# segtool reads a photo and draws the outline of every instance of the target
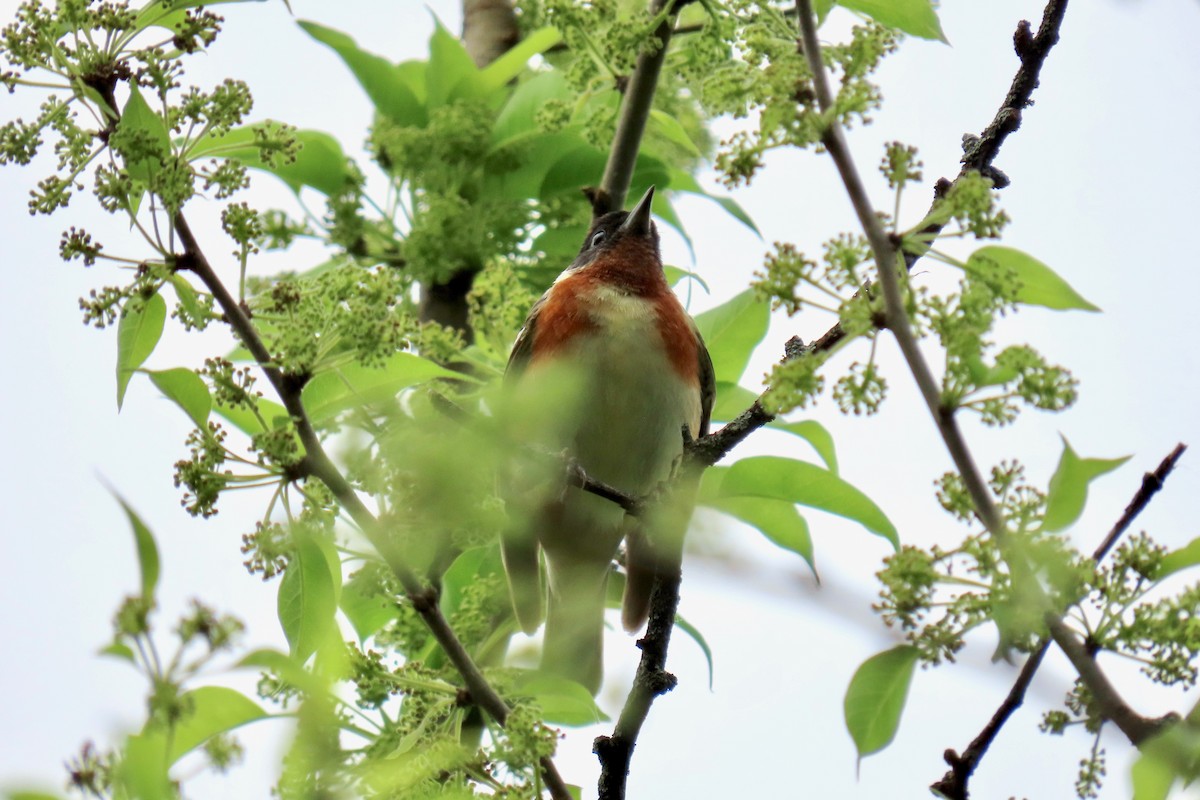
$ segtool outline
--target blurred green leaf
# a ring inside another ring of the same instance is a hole
[[[736,384],[744,372],[753,351],[765,336],[769,322],[769,305],[759,299],[752,290],[748,289],[719,306],[696,316],[695,320],[711,356],[718,382]]]
[[[437,378],[464,379],[463,374],[451,371],[425,358],[409,353],[395,353],[382,367],[374,368],[355,363],[315,375],[304,387],[301,396],[313,424],[325,421],[347,408],[391,400],[403,389]]]
[[[588,690],[580,684],[557,675],[533,671],[522,671],[515,682],[514,691],[516,695],[531,698],[541,708],[544,720],[550,723],[571,726],[582,726],[609,721],[609,717],[601,710]]]
[[[217,686],[200,687],[185,694],[181,700],[190,701],[193,711],[174,728],[169,755],[170,763],[174,763],[189,752],[215,735],[227,732],[248,723],[269,716],[261,707],[241,693],[229,688]]]
[[[62,796],[54,793],[32,790],[8,790],[3,792],[3,797],[7,800],[63,800]]]
[[[837,0],[837,4],[850,10],[865,14],[886,27],[892,28],[917,37],[932,40],[937,40],[949,44],[933,6],[931,0]]]
[[[501,575],[503,570],[498,546],[490,545],[467,549],[458,556],[442,576],[439,604],[444,616],[451,617],[459,608],[467,588],[481,579],[495,575]]]
[[[729,467],[718,493],[718,497],[762,497],[778,499],[819,509],[856,521],[873,533],[887,539],[895,547],[899,547],[897,530],[874,502],[860,491],[830,471],[806,462],[775,456],[761,456],[741,459]]]
[[[119,642],[114,642],[98,650],[98,654],[110,656],[121,659],[136,665],[136,658],[131,648],[124,644]]]
[[[212,406],[212,400],[207,386],[201,378],[192,370],[184,368],[176,368],[168,370],[148,372],[152,382],[166,397],[176,403],[200,429],[205,428]]]
[[[110,492],[123,508],[130,523],[134,536],[141,578],[141,594],[145,600],[153,602],[160,573],[160,558],[154,535],[128,503],[114,490],[110,488]]]
[[[282,405],[262,398],[256,398],[256,408],[267,424],[265,428],[254,413],[243,406],[231,407],[218,403],[214,404],[214,410],[241,431],[252,436],[274,428],[290,419],[290,415]]]
[[[1044,530],[1053,532],[1062,530],[1073,524],[1080,516],[1086,503],[1088,484],[1096,478],[1118,468],[1129,460],[1129,456],[1113,459],[1080,458],[1066,439],[1062,437],[1064,447],[1058,466],[1049,483],[1043,526]]]
[[[845,724],[853,739],[860,759],[885,748],[894,738],[907,697],[918,655],[917,649],[910,645],[901,645],[870,657],[856,671],[845,694],[844,707]]]
[[[317,675],[304,668],[303,662],[281,652],[264,648],[249,653],[235,665],[239,668],[252,668],[266,670],[273,673],[288,683],[311,695],[322,696],[328,692],[328,684]]]
[[[154,154],[136,162],[125,164],[128,175],[136,181],[147,182],[153,173],[162,169],[163,163],[171,157],[171,142],[167,127],[161,116],[152,110],[143,96],[136,83],[131,83],[129,96],[118,123],[118,131],[148,134],[154,146]]]
[[[462,42],[435,19],[435,29],[429,41],[430,55],[426,74],[427,102],[428,108],[436,108],[454,100],[479,98],[487,94],[487,87],[480,72]]]
[[[536,122],[536,113],[550,100],[566,100],[570,95],[570,89],[561,71],[552,70],[539,73],[519,84],[503,106],[492,129],[493,150],[507,146],[520,139],[543,134]]]
[[[364,90],[378,112],[399,124],[422,127],[428,122],[426,107],[418,101],[408,83],[407,74],[383,57],[360,49],[351,37],[341,32],[310,21],[299,21],[299,26],[315,40],[333,49],[350,70]]]
[[[298,130],[293,134],[301,146],[294,162],[279,158],[274,164],[264,160],[255,132],[263,127],[261,123],[233,129],[222,135],[206,137],[196,142],[189,152],[189,161],[207,157],[231,159],[251,168],[267,172],[277,177],[297,194],[306,185],[326,195],[341,193],[352,179],[345,154],[339,142],[328,133],[314,130]]]
[[[360,571],[344,583],[339,605],[341,609],[354,628],[361,642],[376,633],[386,624],[399,616],[399,612],[394,601],[373,591],[377,583],[366,574]]]
[[[162,27],[172,31],[180,23],[184,21],[186,10],[197,7],[240,2],[263,2],[267,0],[173,0],[173,2],[163,2],[163,0],[150,0],[139,11],[134,24],[135,29],[143,29],[149,27]]]
[[[738,203],[730,197],[714,195],[704,190],[695,177],[686,171],[675,168],[671,168],[669,172],[669,181],[666,187],[672,191],[680,191],[704,197],[719,204],[732,216],[761,238],[761,233],[752,219]]]
[[[280,584],[278,594],[278,617],[294,657],[302,662],[319,647],[330,632],[334,630],[336,603],[331,570],[322,548],[307,535],[293,528],[295,549]]]
[[[168,774],[167,745],[166,738],[159,733],[144,732],[126,737],[122,756],[114,772],[114,782],[117,789],[115,796],[138,800],[165,800],[176,797]]]
[[[528,34],[519,42],[480,71],[480,78],[485,90],[489,92],[502,88],[521,73],[531,58],[544,52],[560,42],[563,37],[555,27],[543,27]]]
[[[1164,557],[1157,574],[1153,576],[1157,581],[1184,569],[1200,564],[1200,538],[1196,538],[1183,547],[1167,553]]]
[[[1078,309],[1088,311],[1099,311],[1100,309],[1079,295],[1068,283],[1042,262],[1016,249],[993,245],[980,248],[970,255],[966,264],[966,271],[984,274],[1000,269],[1013,272],[1020,283],[1016,296],[1017,302],[1059,310]]]
[[[121,409],[128,384],[134,372],[141,366],[154,350],[163,332],[166,315],[166,304],[161,295],[155,294],[147,300],[141,309],[126,308],[122,314],[118,325],[117,380],[117,406]]]
[[[649,126],[650,130],[682,148],[691,155],[698,157],[702,156],[701,152],[680,123],[673,117],[658,109],[650,109]]]

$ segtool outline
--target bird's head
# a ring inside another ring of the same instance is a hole
[[[568,269],[625,273],[662,275],[662,266],[657,229],[652,220],[651,210],[655,187],[651,186],[632,210],[611,212],[602,216],[593,223],[575,260]]]

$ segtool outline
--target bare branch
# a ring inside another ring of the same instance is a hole
[[[949,800],[967,800],[969,796],[969,781],[988,749],[1010,717],[1023,703],[1025,695],[1050,645],[1050,640],[1046,638],[1028,658],[1010,691],[987,724],[960,755],[952,749],[946,749],[944,757],[951,769],[938,781],[931,785],[931,790]],[[1141,486],[1120,518],[1093,553],[1093,561],[1100,562],[1159,490],[1187,448],[1180,443],[1159,465],[1154,471],[1144,474]]]
[[[598,783],[599,800],[623,800],[626,795],[626,784],[631,758],[640,731],[655,698],[673,689],[677,679],[665,670],[667,652],[679,601],[680,573],[676,571],[670,575],[659,574],[656,578],[650,602],[650,614],[645,636],[637,641],[642,654],[631,691],[627,698],[612,735],[596,737],[592,748],[601,763],[601,775]]]
[[[1072,662],[1080,677],[1096,699],[1105,717],[1112,720],[1135,743],[1144,739],[1157,728],[1153,722],[1137,715],[1119,695],[1084,646],[1053,608],[1030,566],[1020,554],[1012,552],[1002,517],[959,428],[952,409],[942,404],[940,388],[919,347],[911,326],[902,295],[896,248],[885,232],[873,208],[845,140],[841,126],[835,118],[831,119],[821,140],[834,161],[871,248],[885,304],[885,325],[893,334],[975,508],[976,514],[999,547],[1011,571],[1014,582],[1026,587],[1041,607],[1051,636]],[[811,69],[818,102],[823,113],[830,114],[833,102],[821,54],[811,0],[800,0],[798,4],[803,49]]]

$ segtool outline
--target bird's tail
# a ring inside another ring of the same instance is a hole
[[[598,692],[602,678],[602,644],[608,565],[599,566],[593,563],[566,566],[555,564],[551,567],[549,578],[550,589],[542,658],[542,669],[560,675],[583,685],[593,694]]]

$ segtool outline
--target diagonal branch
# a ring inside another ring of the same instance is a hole
[[[942,403],[940,388],[916,340],[903,300],[896,248],[886,234],[870,201],[839,124],[832,114],[833,101],[821,55],[811,0],[799,0],[802,45],[813,76],[814,87],[822,113],[832,116],[822,140],[836,166],[872,250],[885,304],[885,327],[892,332],[974,506],[977,516],[1000,548],[1015,582],[1026,586],[1041,609],[1052,639],[1064,651],[1106,718],[1115,723],[1132,742],[1140,742],[1158,728],[1154,722],[1136,714],[1113,687],[1090,654],[1055,610],[1025,559],[1013,550],[1003,519],[957,423],[953,408]]]
[[[185,251],[177,259],[177,269],[191,270],[212,294],[232,329],[263,370],[295,424],[305,451],[299,470],[300,474],[320,479],[351,516],[400,582],[414,607],[461,676],[472,700],[502,727],[506,722],[510,709],[484,676],[441,612],[435,588],[426,585],[406,564],[376,518],[327,454],[300,398],[305,378],[286,373],[278,367],[246,310],[234,298],[212,268],[183,214],[177,213],[174,223]],[[569,791],[550,757],[542,757],[541,764],[543,778],[554,800],[571,800]]]
[[[642,51],[638,56],[634,70],[624,90],[624,96],[614,138],[600,187],[588,193],[592,204],[594,217],[623,208],[630,185],[642,139],[650,112],[659,77],[669,44],[675,17],[675,9],[665,13],[669,0],[651,0],[649,11],[651,17],[663,17],[653,32],[659,44],[656,49]]]
[[[969,781],[990,746],[1013,713],[1022,706],[1027,691],[1050,645],[1050,639],[1045,639],[1026,661],[1009,693],[988,722],[961,755],[951,749],[945,750],[944,758],[951,769],[930,787],[933,792],[950,800],[966,800],[969,796]],[[1093,561],[1099,563],[1158,492],[1187,447],[1180,443],[1159,465],[1154,471],[1144,474],[1141,486],[1120,518],[1093,553]]]

